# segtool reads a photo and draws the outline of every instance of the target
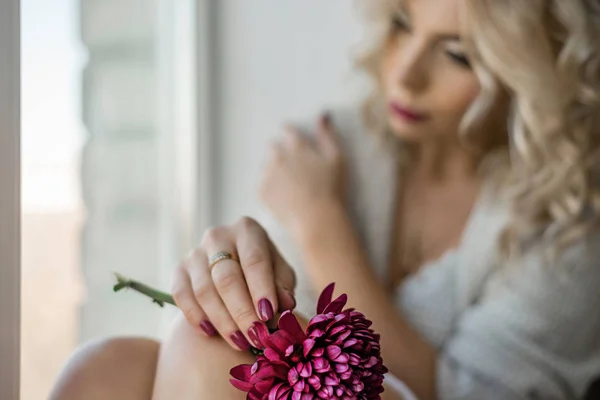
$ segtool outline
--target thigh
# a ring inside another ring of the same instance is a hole
[[[194,330],[183,317],[179,316],[174,322],[172,330],[169,336],[162,344],[156,374],[153,400],[170,400],[174,398],[181,400],[246,400],[246,394],[234,388],[229,381],[230,377],[229,372],[233,366],[244,363],[249,364],[254,363],[254,356],[234,350],[223,340],[219,338],[206,338]],[[408,400],[413,397],[404,397],[387,384],[386,389],[382,396],[382,400]]]
[[[250,354],[234,350],[223,340],[219,338],[207,338],[191,327],[181,314],[174,321],[170,334],[162,344],[157,369],[153,396],[153,400],[170,400],[174,398],[182,400],[204,400],[208,399],[237,400],[242,400],[246,399],[246,394],[234,388],[229,381],[230,377],[229,372],[233,366],[243,363],[252,364],[255,358]]]
[[[103,400],[107,399],[118,400],[147,400],[151,398],[159,347],[159,343],[153,340],[141,338],[113,338],[90,342],[82,346],[74,353],[61,373],[50,396],[50,400]]]

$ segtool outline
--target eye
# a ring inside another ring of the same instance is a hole
[[[471,64],[468,58],[463,54],[447,51],[447,54],[450,59],[455,63],[462,67],[467,68],[471,68]]]
[[[410,31],[410,30],[409,26],[405,19],[401,16],[397,16],[393,17],[391,22],[392,30],[396,32],[399,31],[406,32]]]

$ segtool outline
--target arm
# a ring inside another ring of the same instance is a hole
[[[389,370],[405,382],[421,399],[525,399],[530,397],[549,399],[581,398],[592,381],[600,377],[600,317],[597,307],[600,302],[600,233],[593,234],[565,250],[553,263],[544,257],[543,248],[534,249],[500,270],[486,283],[483,297],[462,314],[444,348],[439,354],[414,331],[387,297],[369,268],[367,258],[342,207],[330,203],[316,208],[315,219],[306,223],[304,231],[298,231],[297,238],[305,254],[307,271],[315,285],[319,288],[335,280],[339,289],[349,294],[351,305],[361,310],[374,322],[374,329],[381,333],[382,355]]]
[[[347,194],[346,156],[330,119],[325,116],[319,121],[313,142],[295,128],[288,127],[280,141],[273,144],[259,193],[263,202],[297,245],[309,280],[318,292],[331,282],[336,282],[336,287],[346,292],[355,306],[374,322],[374,329],[381,333],[383,354],[387,367],[402,379],[424,400],[434,398],[435,352],[399,315],[371,272],[366,256],[353,230],[344,206]],[[353,136],[346,141],[360,147]]]
[[[338,290],[347,293],[352,307],[359,309],[373,321],[373,329],[381,334],[382,354],[386,365],[392,373],[401,379],[423,400],[435,399],[436,355],[435,349],[422,338],[407,322],[389,298],[369,267],[367,257],[354,231],[350,221],[342,205],[333,202],[316,206],[310,220],[306,220],[296,236],[304,255],[307,271],[313,283],[319,290],[335,280]]]

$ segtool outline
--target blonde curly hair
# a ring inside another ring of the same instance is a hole
[[[597,161],[600,137],[600,2],[595,0],[465,0],[461,4],[461,17],[467,32],[466,39],[467,51],[482,88],[478,96],[464,116],[459,133],[464,142],[482,150],[488,162],[493,154],[504,154],[494,159],[503,166],[504,174],[497,176],[512,205],[513,217],[502,238],[502,247],[508,255],[518,254],[531,239],[540,239],[549,244],[553,254],[577,240],[597,224],[600,199]],[[367,72],[375,83],[373,93],[365,102],[364,115],[367,125],[375,131],[389,131],[385,119],[379,68],[391,30],[392,15],[401,12],[401,0],[366,0],[367,14],[373,25],[374,40],[372,45],[357,61],[357,66]],[[499,120],[490,122],[503,106],[502,125],[505,141],[486,142],[485,136],[490,136],[487,127],[499,125]]]

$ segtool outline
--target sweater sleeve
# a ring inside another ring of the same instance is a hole
[[[597,236],[593,241],[577,244],[568,249],[555,262],[550,262],[539,252],[533,252],[499,270],[490,278],[480,299],[461,315],[438,360],[437,377],[437,391],[439,400],[502,399],[581,399],[592,382],[600,377],[600,265],[599,242]]]

